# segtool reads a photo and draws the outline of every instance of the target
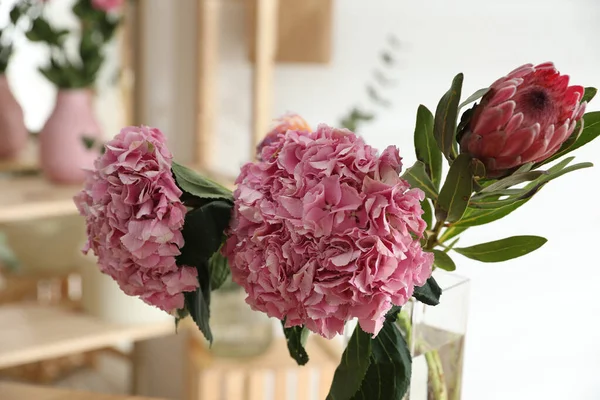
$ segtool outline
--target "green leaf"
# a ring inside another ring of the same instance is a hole
[[[462,218],[458,221],[452,224],[452,228],[463,227],[469,227],[483,225],[500,219],[508,215],[529,201],[529,198],[522,200],[517,200],[514,202],[497,208],[485,209],[468,208]]]
[[[421,202],[421,206],[423,210],[422,218],[427,224],[427,229],[431,229],[433,226],[433,214],[432,207],[428,199],[426,198]]]
[[[211,284],[211,290],[216,290],[220,288],[226,281],[230,275],[230,269],[227,258],[221,254],[220,250],[217,250],[212,256],[209,260],[209,269]]]
[[[581,102],[585,102],[584,101],[589,103],[595,96],[597,93],[597,89],[593,87],[586,87]]]
[[[219,200],[211,202],[191,211],[187,212],[182,232],[185,244],[181,249],[181,253],[177,258],[177,265],[183,265],[197,266],[202,263],[206,263],[221,246],[224,236],[224,230],[228,227],[232,208],[232,204]]]
[[[454,161],[451,166],[446,179],[439,195],[435,211],[436,219],[440,221],[455,222],[460,220],[466,209],[473,189],[473,165],[471,157],[466,154],[460,154]]]
[[[489,88],[483,88],[478,90],[471,95],[457,107],[460,109],[469,104],[481,98],[488,92]]]
[[[16,25],[22,14],[21,9],[19,6],[19,4],[16,4],[11,10],[9,14],[11,22],[14,25]]]
[[[369,367],[371,360],[371,334],[365,332],[357,325],[342,355],[340,363],[336,369],[331,387],[326,400],[343,400],[352,398],[353,395],[357,393]]]
[[[453,238],[459,235],[469,228],[466,226],[462,226],[458,227],[453,225],[444,231],[444,233],[439,237],[439,241],[440,243],[444,243]]]
[[[436,188],[430,179],[425,169],[425,165],[422,161],[417,161],[412,167],[408,168],[402,176],[413,188],[418,188],[424,191],[427,198],[436,199],[438,197]]]
[[[451,154],[456,133],[458,110],[458,105],[460,100],[463,78],[463,74],[461,73],[455,77],[449,90],[441,99],[436,109],[434,124],[434,134],[439,150],[449,159],[455,158]]]
[[[575,157],[568,157],[546,171],[548,173],[541,175],[541,176],[524,187],[510,192],[511,196],[507,198],[489,201],[484,198],[477,197],[480,195],[474,195],[469,207],[485,209],[493,209],[510,205],[518,201],[529,199],[534,195],[547,183],[563,175],[576,170],[592,167],[593,163],[581,163],[566,167],[566,165],[572,161]]]
[[[309,334],[309,330],[304,326],[295,326],[288,328],[283,328],[287,343],[287,346],[291,357],[296,361],[298,365],[303,366],[309,361],[309,357],[305,349],[306,341]],[[284,321],[282,321],[282,325],[286,325]]]
[[[525,255],[539,248],[547,242],[546,238],[535,236],[514,236],[505,239],[484,243],[469,247],[463,248],[454,248],[453,250],[466,257],[483,262],[500,262],[520,257]]]
[[[210,278],[208,268],[208,263],[206,260],[195,266],[198,272],[198,281],[200,285],[195,291],[189,292],[184,292],[184,298],[185,306],[190,315],[200,330],[212,346],[213,338],[209,323],[210,315],[210,297],[211,293],[210,284]]]
[[[493,193],[497,191],[505,189],[519,184],[524,182],[536,180],[538,178],[543,175],[549,174],[545,171],[528,171],[530,172],[515,173],[495,182],[481,190],[480,193]]]
[[[172,166],[172,170],[178,185],[183,191],[190,195],[192,195],[201,199],[221,199],[233,202],[233,196],[230,190],[211,180],[196,173],[192,170],[173,161]]]
[[[395,317],[387,319],[377,337],[371,340],[371,361],[363,380],[358,391],[352,399],[361,400],[402,400],[407,391],[410,383],[412,364],[411,355],[405,340],[395,322]],[[343,398],[336,398],[332,400],[346,400]]]
[[[437,267],[446,271],[453,271],[457,268],[454,262],[451,258],[446,252],[435,249],[433,251],[435,257],[434,264]]]
[[[96,144],[96,139],[88,136],[83,136],[82,139],[82,141],[86,149],[89,149],[87,150],[93,149]]]
[[[442,169],[442,156],[435,142],[435,138],[433,134],[434,118],[432,113],[424,106],[420,105],[418,109],[417,114],[414,138],[415,151],[417,159],[425,165],[425,169],[433,184],[437,192],[440,185]]]
[[[441,289],[433,277],[430,277],[424,285],[420,287],[415,287],[413,295],[417,300],[425,304],[432,306],[438,305],[442,291]],[[452,265],[453,263],[449,256],[445,255]]]

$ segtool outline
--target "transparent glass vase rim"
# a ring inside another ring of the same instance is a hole
[[[442,291],[450,290],[470,283],[470,279],[466,277],[459,274],[438,269],[436,269],[432,275],[436,280]]]

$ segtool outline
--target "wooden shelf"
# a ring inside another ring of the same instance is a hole
[[[0,382],[0,398],[3,400],[88,400],[161,400],[156,398],[151,399],[146,397],[123,396],[84,392],[59,389],[28,385]]]
[[[53,307],[33,305],[0,306],[0,368],[5,368],[85,352],[97,350],[108,347],[115,346],[123,342],[144,340],[164,336],[175,333],[175,326],[173,322],[169,321],[150,324],[122,325],[107,322],[76,312]]]
[[[15,159],[0,159],[0,173],[11,172],[30,172],[39,170],[39,148],[37,136],[30,136],[26,147]]]
[[[0,177],[0,223],[12,222],[26,220],[75,214],[77,210],[73,201],[73,196],[81,189],[81,185],[57,185],[50,182],[40,175],[34,176],[16,176]],[[234,178],[211,172],[204,172],[205,175],[231,189],[234,187]]]
[[[2,223],[73,214],[77,212],[75,205],[72,198],[80,190],[81,186],[72,186],[56,185],[49,182],[40,175],[34,176],[15,176],[0,178],[0,223]]]

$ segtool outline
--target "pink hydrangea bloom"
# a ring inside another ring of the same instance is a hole
[[[177,187],[171,172],[171,155],[165,144],[165,138],[158,129],[143,127],[129,127],[123,129],[115,138],[106,144],[106,152],[96,160],[94,170],[89,172],[84,189],[74,199],[80,213],[86,218],[88,240],[84,249],[85,254],[91,249],[98,258],[98,263],[102,272],[111,276],[126,294],[139,297],[146,302],[168,312],[184,307],[183,292],[195,290],[198,286],[196,268],[176,265],[176,257],[184,243],[181,231],[183,226],[186,209],[180,200],[181,190]]]
[[[263,161],[245,164],[236,182],[234,215],[224,251],[229,260],[234,281],[246,288],[248,302],[252,307],[279,319],[285,319],[287,327],[304,324],[312,331],[330,338],[343,331],[344,322],[357,317],[362,329],[376,335],[382,327],[385,315],[392,305],[404,305],[412,295],[414,287],[423,285],[431,274],[433,255],[423,251],[418,238],[426,228],[419,202],[425,197],[421,190],[412,188],[399,176],[401,161],[396,147],[389,147],[380,155],[352,132],[321,125],[316,132],[288,130],[283,139],[267,145],[262,149]]]
[[[95,9],[107,12],[115,11],[119,9],[121,7],[125,0],[92,0],[92,5]]]

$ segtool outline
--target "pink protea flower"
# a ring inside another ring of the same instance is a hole
[[[262,159],[262,149],[267,146],[278,140],[281,140],[288,130],[305,131],[310,132],[312,130],[307,122],[299,115],[292,113],[288,113],[275,121],[274,125],[257,147],[257,153],[258,159]]]
[[[84,189],[74,199],[80,213],[86,218],[88,240],[84,249],[85,254],[91,249],[98,258],[98,263],[102,272],[111,276],[126,294],[139,297],[146,302],[168,312],[183,308],[184,304],[183,292],[195,290],[198,286],[196,268],[176,265],[176,257],[184,243],[181,231],[183,226],[186,209],[179,199],[182,193],[176,185],[171,172],[171,155],[165,144],[165,138],[158,129],[143,127],[127,127],[105,146],[106,152],[95,161],[95,169],[89,172]]]
[[[279,140],[265,146],[262,151],[263,161],[246,164],[238,177],[233,218],[224,252],[228,257],[234,281],[245,288],[248,302],[252,308],[284,320],[287,327],[305,324],[310,330],[328,338],[342,332],[345,322],[357,317],[362,329],[376,335],[382,327],[385,315],[392,305],[404,305],[412,295],[414,287],[423,285],[431,273],[433,255],[422,250],[419,239],[425,229],[420,202],[425,197],[421,190],[412,188],[399,176],[401,161],[396,147],[388,147],[381,156],[352,132],[320,125],[315,132],[290,130]]]
[[[92,0],[92,5],[95,9],[100,10],[106,12],[116,11],[117,10],[121,7],[125,0]]]
[[[460,138],[461,151],[468,153],[484,162],[489,177],[503,176],[512,169],[528,162],[539,162],[553,155],[573,132],[577,122],[582,118],[586,104],[580,103],[585,89],[581,86],[569,86],[569,77],[558,72],[551,62],[534,66],[530,64],[523,65],[492,84],[489,90],[475,109],[472,118]]]

